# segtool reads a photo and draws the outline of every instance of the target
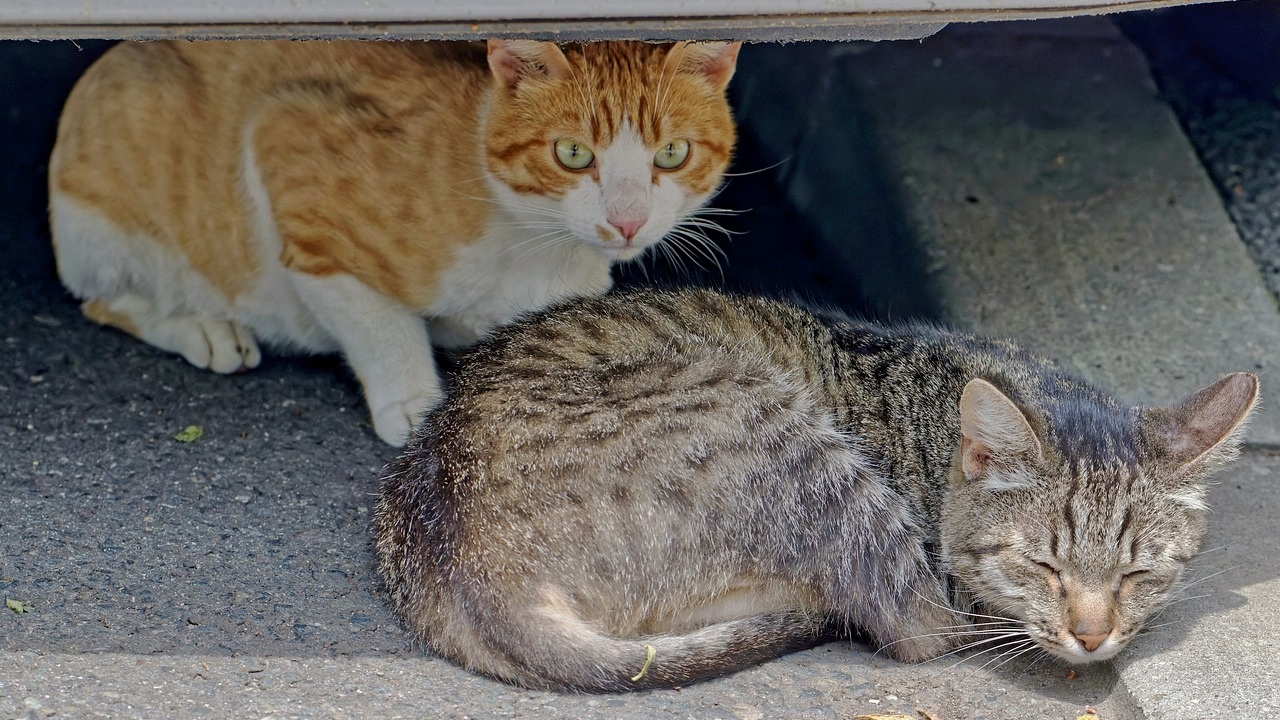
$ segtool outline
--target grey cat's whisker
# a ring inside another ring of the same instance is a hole
[[[1012,624],[1020,627],[1022,623],[1019,619],[993,615],[988,615],[972,611],[961,611],[965,616],[979,618]],[[911,588],[916,597],[940,609],[952,610],[949,606],[939,604],[919,593],[915,588]]]
[[[1214,596],[1210,593],[1173,599],[1167,599],[1153,611],[1148,618],[1148,620],[1156,620],[1161,618],[1169,609],[1178,604],[1189,601],[1208,598]]]
[[[976,660],[985,655],[990,654],[981,665],[975,668],[973,672],[984,671],[1003,658],[1015,657],[1023,652],[1036,647],[1035,641],[1026,635],[1018,638],[984,650],[968,659]]]
[[[1037,649],[1038,646],[1032,641],[1028,641],[1028,644],[1018,649],[1008,651],[1003,655],[1007,657],[989,668],[988,672],[993,673],[1010,662],[1019,658]],[[980,669],[987,669],[991,662],[989,662]]]
[[[976,639],[962,644],[946,652],[928,660],[924,664],[930,663],[935,661],[996,643],[1000,643],[999,648],[1007,644],[1000,641],[1019,641],[1027,637],[1026,633],[1021,631],[1011,631],[1001,635]],[[959,637],[964,638],[964,634],[960,632]]]
[[[1207,575],[1201,576],[1195,579],[1180,583],[1178,589],[1172,594],[1176,595],[1204,582],[1224,574],[1238,569],[1244,565],[1236,564],[1218,570]]]
[[[939,626],[934,629],[947,629],[980,628],[988,626],[1003,626],[1012,629],[1015,627],[1021,627],[1021,624],[1016,621],[996,621],[992,622],[973,623],[943,626]]]
[[[1037,647],[1038,652],[1035,655],[1033,660],[1027,667],[1025,672],[1028,674],[1043,661],[1053,656],[1042,647]]]
[[[1025,631],[1015,628],[1005,628],[1001,629],[969,630],[953,630],[945,632],[941,632],[918,634],[882,645],[881,650],[900,643],[930,637],[965,637],[985,635],[1007,637],[1011,634],[1025,635]],[[996,637],[978,639],[974,642],[986,642]]]
[[[1160,607],[1162,609],[1181,603],[1198,599],[1208,598],[1213,596],[1213,593],[1203,593],[1203,594],[1170,598]]]
[[[1180,618],[1175,620],[1171,620],[1160,623],[1144,625],[1138,634],[1145,634],[1158,629],[1184,624],[1191,620],[1191,618]]]
[[[991,638],[964,645],[921,664],[927,665],[943,658],[960,655],[958,660],[944,667],[938,669],[933,673],[932,678],[950,671],[967,662],[974,661],[991,652],[995,652],[1013,645],[1019,645],[1027,640],[1025,635],[1016,636],[1010,635],[1006,642],[1001,642],[990,647],[986,647],[971,655],[961,655],[967,651],[971,651],[985,645],[997,642],[1003,638]]]

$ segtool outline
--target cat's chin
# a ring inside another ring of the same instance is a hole
[[[648,246],[636,246],[614,247],[602,246],[600,249],[603,254],[613,262],[623,262],[632,260],[638,257],[648,249]]]
[[[1085,665],[1109,660],[1114,657],[1125,647],[1125,643],[1112,640],[1108,640],[1094,651],[1086,651],[1080,646],[1055,646],[1049,643],[1042,643],[1037,640],[1039,646],[1054,656],[1068,663],[1075,665]]]

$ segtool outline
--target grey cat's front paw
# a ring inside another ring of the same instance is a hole
[[[883,650],[896,660],[909,663],[919,663],[935,658],[951,650],[953,645],[949,635],[935,635],[929,633],[920,636],[904,639],[885,646]]]
[[[952,609],[937,601],[931,602],[919,597],[901,625],[899,639],[887,644],[883,650],[896,660],[913,663],[926,661],[946,653],[955,647],[961,639],[963,622]]]
[[[373,411],[372,416],[375,433],[385,442],[396,447],[403,447],[407,442],[413,427],[424,413],[434,407],[441,400],[441,394],[422,395],[402,401],[391,403]]]

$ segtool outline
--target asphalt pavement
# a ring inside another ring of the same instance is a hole
[[[0,169],[0,242],[11,260],[0,268],[0,594],[28,611],[0,610],[0,717],[288,718],[847,718],[893,712],[939,720],[1268,718],[1280,710],[1280,526],[1280,424],[1264,416],[1243,456],[1213,487],[1209,540],[1175,603],[1114,662],[1073,669],[1052,660],[987,654],[903,666],[848,641],[794,654],[733,676],[681,689],[624,696],[580,696],[520,690],[469,674],[414,647],[390,613],[376,575],[369,523],[380,469],[395,454],[369,428],[358,386],[338,359],[269,357],[254,372],[218,377],[84,319],[54,280],[42,212],[43,163],[58,105],[73,77],[104,45],[0,43],[0,131],[14,161]],[[1214,168],[1214,135],[1186,131],[1190,103],[1170,101],[1170,82],[1141,32],[1172,32],[1168,13],[1126,16],[1125,36],[1104,19],[954,27],[921,42],[748,46],[734,88],[743,134],[738,173],[716,205],[743,209],[723,268],[629,268],[623,283],[694,282],[810,298],[876,317],[926,316],[1018,338],[1136,400],[1166,402],[1230,369],[1258,369],[1269,384],[1280,319],[1258,245],[1280,244]],[[1280,191],[1279,159],[1254,143],[1250,198]],[[1239,142],[1225,129],[1216,142]],[[1263,407],[1280,409],[1271,391]]]

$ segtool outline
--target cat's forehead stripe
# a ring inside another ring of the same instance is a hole
[[[1140,458],[1136,415],[1081,388],[1077,388],[1072,394],[1049,407],[1051,441],[1067,462],[1068,466],[1079,472],[1114,467],[1136,467]]]
[[[573,81],[581,86],[578,91],[591,99],[583,122],[594,143],[605,143],[616,134],[624,123],[629,123],[638,130],[648,144],[661,143],[668,115],[688,109],[682,97],[689,90],[687,73],[682,73],[666,61],[672,46],[641,43],[597,44],[583,45],[580,53],[567,48],[568,56],[574,67]]]

